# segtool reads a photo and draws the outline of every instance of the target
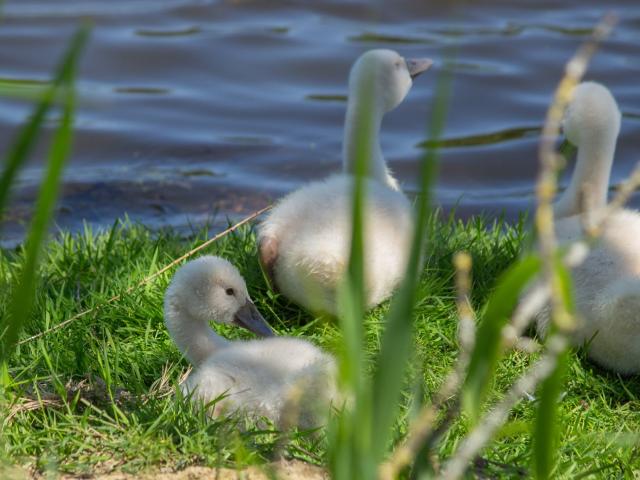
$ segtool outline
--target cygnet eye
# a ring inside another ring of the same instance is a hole
[[[399,60],[397,60],[394,64],[395,68],[399,69],[402,65],[402,62]]]
[[[235,292],[233,288],[227,288],[226,290],[226,294],[230,296],[236,295],[235,294]]]

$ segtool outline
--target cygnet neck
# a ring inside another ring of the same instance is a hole
[[[560,198],[555,207],[555,212],[558,217],[565,217],[603,208],[607,203],[607,199],[611,170],[615,154],[617,134],[612,131],[601,135],[584,135],[585,139],[578,149],[576,166],[569,186]]]
[[[345,173],[354,174],[356,170],[356,161],[359,150],[367,153],[368,176],[377,180],[395,189],[399,188],[396,181],[389,173],[382,152],[379,137],[380,130],[385,111],[378,95],[366,95],[356,90],[350,92],[345,120],[343,148],[343,168]]]
[[[213,354],[230,343],[230,342],[217,334],[213,330],[207,323],[190,315],[179,303],[175,303],[168,300],[165,309],[165,324],[170,334],[178,348],[194,367],[197,367]]]

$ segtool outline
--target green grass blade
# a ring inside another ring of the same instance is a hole
[[[366,196],[366,179],[369,160],[372,154],[369,139],[374,127],[370,103],[365,101],[362,108],[357,112],[359,129],[357,133],[352,200],[352,224],[350,256],[343,287],[339,293],[340,326],[343,334],[343,350],[340,362],[340,371],[343,388],[353,399],[353,407],[345,410],[336,421],[331,439],[329,456],[333,479],[342,479],[370,478],[374,473],[374,466],[370,456],[370,399],[365,384],[363,335],[364,301],[364,249],[363,226]],[[371,75],[360,86],[363,98],[373,98],[373,84]]]
[[[561,393],[568,357],[568,351],[565,351],[558,359],[557,366],[553,372],[540,386],[539,401],[535,418],[533,437],[533,470],[537,479],[550,479],[554,468],[557,444],[560,432],[558,413],[558,400]]]
[[[562,387],[568,359],[568,351],[565,351],[558,359],[556,367],[552,373],[541,385],[539,391],[539,401],[536,412],[533,436],[533,470],[537,479],[544,480],[552,478],[552,474],[555,463],[556,451],[560,434],[560,420],[558,414],[558,400]],[[555,266],[555,273],[560,286],[561,299],[567,312],[573,314],[575,310],[571,277],[567,268],[562,263],[559,258]]]
[[[3,172],[0,178],[0,217],[2,216],[8,197],[10,189],[21,166],[26,160],[36,144],[42,124],[53,102],[57,89],[55,84],[44,92],[42,99],[35,109],[30,121],[20,132],[16,140],[11,147],[5,159]]]
[[[483,400],[500,357],[501,343],[501,331],[516,305],[523,289],[540,269],[541,263],[537,257],[528,256],[521,259],[499,277],[495,289],[487,301],[483,320],[477,331],[475,347],[471,355],[469,367],[463,388],[462,399],[463,409],[475,423],[479,416]]]
[[[5,158],[3,171],[0,177],[0,218],[8,199],[10,189],[20,168],[24,163],[37,143],[41,128],[47,114],[60,92],[60,85],[73,67],[86,40],[88,29],[83,28],[75,34],[70,46],[57,69],[54,79],[50,87],[45,89],[39,102],[36,106],[29,122],[19,133]]]
[[[47,89],[52,86],[48,83],[41,83],[35,84],[27,82],[23,83],[19,81],[4,81],[0,79],[0,96],[30,101],[35,103],[41,101]]]
[[[390,438],[399,407],[401,391],[408,360],[410,356],[413,320],[413,311],[416,301],[418,283],[424,254],[425,238],[431,207],[431,190],[437,174],[438,150],[435,146],[427,151],[422,161],[420,184],[420,194],[417,201],[417,212],[413,243],[405,277],[392,303],[381,342],[381,348],[377,358],[373,384],[373,452],[376,463],[381,461]],[[439,139],[444,128],[452,81],[450,73],[444,73],[439,76],[431,122],[431,138]]]
[[[88,36],[88,28],[81,28],[75,36],[60,68],[55,85],[63,88],[63,111],[60,125],[55,133],[49,153],[46,173],[36,203],[34,215],[26,241],[24,266],[14,286],[9,304],[9,314],[3,321],[2,329],[3,333],[1,357],[3,361],[7,360],[18,338],[20,331],[30,314],[35,295],[36,273],[39,256],[55,206],[59,188],[60,178],[71,148],[73,132],[73,121],[75,106],[75,94],[73,86],[78,58]],[[27,153],[33,146],[26,147]],[[52,98],[56,95],[55,89]],[[33,136],[29,141],[34,141]]]
[[[342,297],[341,316],[341,327],[343,331],[349,370],[348,380],[358,393],[362,393],[360,385],[362,380],[363,332],[362,322],[364,315],[364,237],[363,229],[366,189],[365,179],[367,168],[367,163],[371,153],[368,148],[368,142],[366,136],[373,127],[369,109],[364,109],[358,122],[362,127],[358,137],[356,162],[353,182],[351,247],[349,260]]]

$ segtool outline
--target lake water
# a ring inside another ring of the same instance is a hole
[[[607,8],[620,14],[620,23],[594,59],[586,78],[604,82],[613,92],[625,115],[611,183],[622,180],[640,158],[637,147],[640,129],[640,1],[594,1],[479,1],[466,3],[411,0],[368,2],[359,0],[289,1],[263,0],[5,0],[0,20],[0,81],[30,88],[46,81],[80,19],[89,17],[95,26],[83,60],[78,83],[80,102],[76,123],[75,150],[65,175],[64,192],[57,214],[58,225],[78,230],[84,220],[97,227],[107,226],[124,214],[154,227],[201,225],[216,213],[217,225],[263,206],[307,182],[339,170],[347,75],[352,61],[367,48],[394,48],[406,57],[430,57],[437,61],[433,69],[418,79],[404,103],[384,119],[382,149],[407,192],[415,192],[421,143],[426,140],[437,73],[446,68],[454,74],[453,94],[446,126],[436,193],[438,204],[463,216],[483,212],[491,216],[504,212],[509,219],[531,206],[536,166],[537,135],[552,92],[566,62]],[[15,242],[22,234],[42,172],[43,148],[22,175],[2,235],[3,244]],[[28,102],[0,98],[0,152],[4,150],[31,110]],[[444,52],[454,45],[457,57],[447,59]]]

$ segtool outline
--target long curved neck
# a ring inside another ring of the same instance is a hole
[[[603,139],[596,136],[582,144],[578,151],[576,166],[569,186],[559,199],[554,208],[556,215],[560,218],[583,213],[585,209],[596,210],[606,205],[611,170],[614,158],[616,143],[616,139],[613,134]]]
[[[397,182],[389,173],[380,147],[379,134],[385,109],[374,99],[364,99],[356,93],[349,96],[349,100],[345,120],[343,148],[343,169],[345,173],[354,174],[356,169],[356,160],[359,152],[367,153],[368,176],[397,189]]]
[[[230,342],[215,333],[207,323],[192,317],[186,311],[178,302],[173,302],[169,299],[165,305],[165,324],[173,340],[178,348],[189,361],[196,367],[200,365],[217,350],[223,347]]]

